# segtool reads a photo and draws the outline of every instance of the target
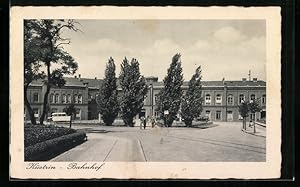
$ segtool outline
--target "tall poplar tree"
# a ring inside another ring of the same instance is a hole
[[[105,77],[102,84],[100,89],[100,93],[97,99],[98,108],[101,115],[101,117],[105,124],[106,125],[111,126],[114,121],[118,115],[119,107],[118,101],[117,84],[117,79],[115,73],[115,69],[116,69],[113,58],[111,56],[106,66],[105,75]]]
[[[192,125],[192,123],[193,119],[197,117],[201,114],[202,110],[202,100],[203,100],[201,95],[202,91],[201,80],[202,79],[201,72],[201,68],[200,66],[196,69],[195,74],[194,74],[189,82],[189,86],[187,91],[185,95],[183,97],[181,109],[181,114],[184,121],[184,122],[188,127]]]
[[[164,88],[160,91],[159,96],[159,101],[158,108],[160,112],[161,116],[161,117],[164,121],[165,125],[169,126],[168,127],[172,126],[172,124],[179,110],[181,102],[181,98],[183,93],[181,87],[183,83],[183,76],[182,72],[181,61],[180,59],[181,55],[177,54],[173,56],[172,61],[169,68],[168,67],[168,72],[166,76],[163,81],[164,85]],[[165,111],[168,111],[168,114],[164,114]]]
[[[120,79],[120,83],[122,90],[122,94],[120,100],[120,109],[122,118],[126,126],[134,126],[133,122],[133,118],[138,114],[140,113],[144,103],[145,95],[147,94],[148,88],[146,84],[145,78],[140,74],[139,63],[136,59],[132,59],[130,63],[126,58],[126,56],[121,65],[121,70],[119,78]]]

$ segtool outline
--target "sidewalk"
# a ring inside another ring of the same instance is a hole
[[[255,129],[256,131],[254,134],[254,128],[253,126],[249,127],[247,123],[246,131],[244,130],[242,130],[243,132],[254,135],[255,136],[266,137],[266,128],[258,125],[255,125]]]

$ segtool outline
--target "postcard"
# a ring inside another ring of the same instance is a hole
[[[10,37],[10,179],[196,179],[267,179],[280,177],[281,161],[281,20],[280,7],[185,7],[181,6],[153,7],[119,7],[115,6],[67,7],[16,7],[11,7]]]

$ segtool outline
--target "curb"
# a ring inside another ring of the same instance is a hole
[[[254,136],[266,138],[266,136],[256,134],[252,132],[245,131],[243,128],[241,131],[248,134],[254,135]]]

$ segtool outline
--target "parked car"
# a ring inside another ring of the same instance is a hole
[[[65,112],[62,112],[58,113],[52,113],[51,121],[52,120],[54,122],[69,122],[71,120],[71,116],[68,116]]]

